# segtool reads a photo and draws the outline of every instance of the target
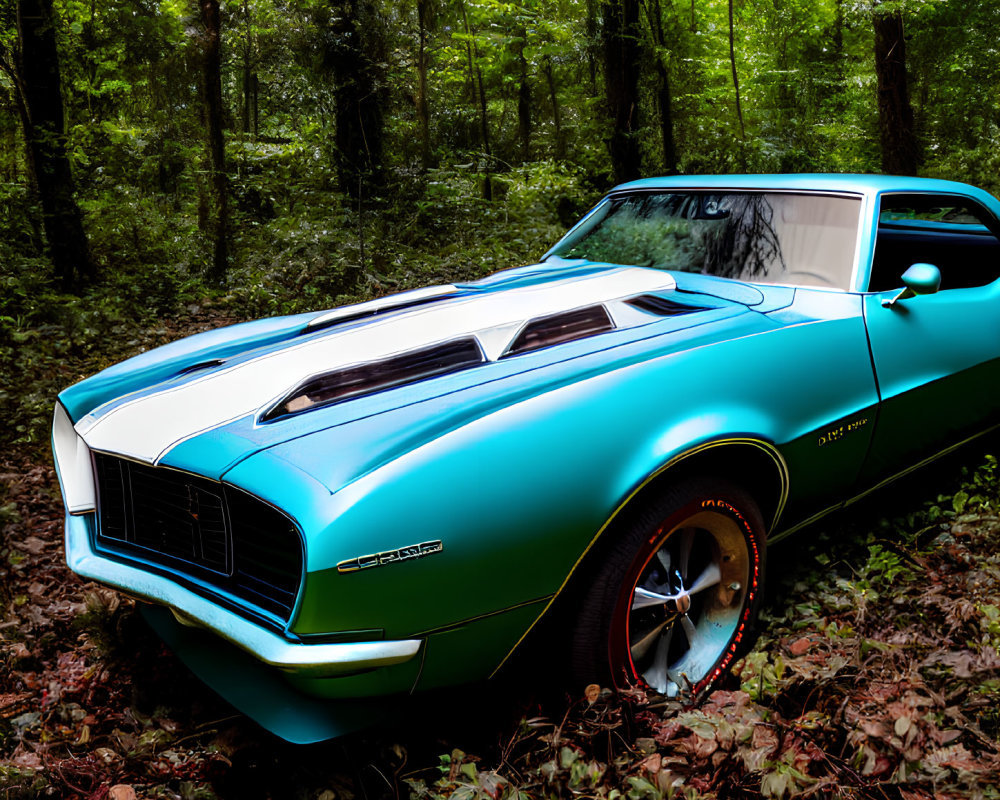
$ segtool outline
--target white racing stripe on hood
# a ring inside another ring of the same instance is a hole
[[[652,291],[673,289],[676,284],[669,274],[646,269],[626,268],[457,299],[373,319],[364,325],[292,341],[287,347],[153,394],[139,397],[103,412],[100,407],[83,418],[74,426],[90,447],[154,464],[179,442],[267,408],[309,377],[344,367],[373,361],[472,334],[478,335],[488,357],[494,359],[521,324],[534,318]],[[491,334],[505,331],[506,338]]]

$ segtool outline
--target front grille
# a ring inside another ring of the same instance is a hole
[[[299,588],[303,560],[301,539],[294,524],[286,516],[260,500],[232,487],[166,468],[146,466],[107,455],[95,454],[99,506],[98,547],[115,555],[156,565],[183,579],[190,578],[196,585],[219,589],[287,623]]]

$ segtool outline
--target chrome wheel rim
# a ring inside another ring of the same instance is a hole
[[[671,697],[696,693],[722,670],[717,667],[746,621],[744,612],[751,573],[750,552],[743,532],[733,519],[716,512],[702,511],[691,516],[672,528],[658,531],[655,546],[639,570],[629,598],[626,628],[629,661],[634,675],[659,692]]]

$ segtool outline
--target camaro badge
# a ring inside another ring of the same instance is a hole
[[[394,550],[356,557],[338,563],[337,570],[342,573],[351,572],[396,562],[420,558],[443,551],[442,541],[436,540],[408,546]]]

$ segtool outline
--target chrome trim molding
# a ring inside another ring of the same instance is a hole
[[[281,670],[305,677],[330,677],[402,663],[416,656],[423,641],[419,639],[349,643],[313,644],[290,642],[225,609],[164,577],[101,557],[93,552],[90,545],[90,529],[93,516],[66,516],[66,554],[68,566],[82,577],[96,580],[142,598],[166,605],[186,621],[211,631],[269,665]]]

